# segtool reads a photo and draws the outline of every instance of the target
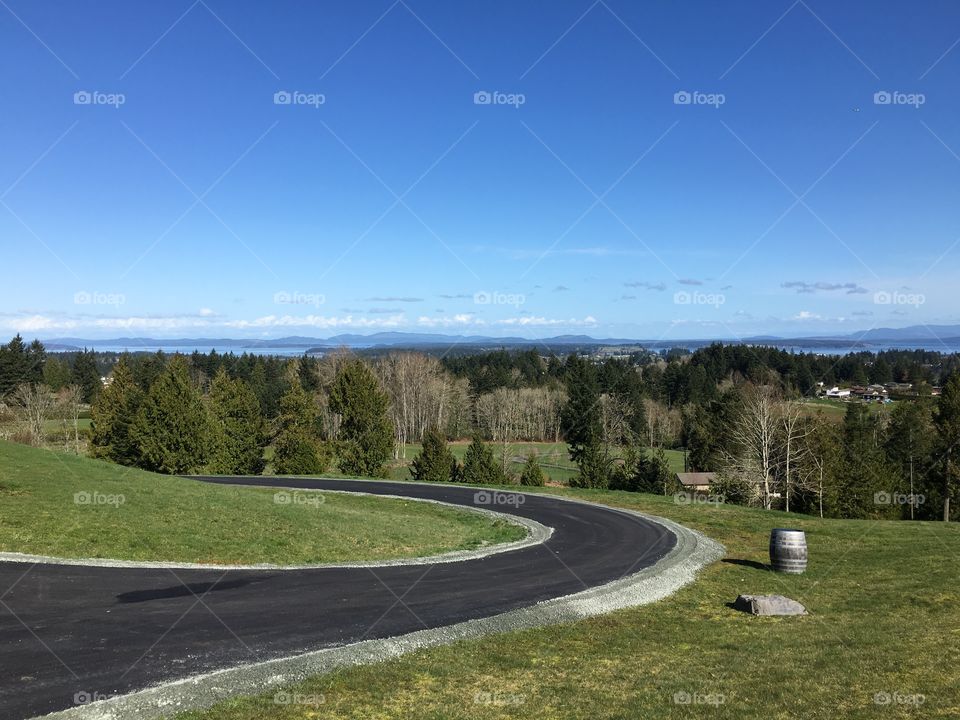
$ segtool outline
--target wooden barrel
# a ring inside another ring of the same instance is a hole
[[[793,529],[777,528],[771,531],[769,550],[771,566],[775,571],[794,574],[802,574],[806,569],[808,556],[805,535],[803,531]]]

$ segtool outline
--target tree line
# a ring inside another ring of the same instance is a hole
[[[91,451],[100,457],[163,472],[260,473],[268,460],[277,473],[319,473],[335,465],[345,474],[383,476],[390,461],[404,461],[407,443],[423,441],[423,450],[410,468],[415,477],[484,477],[486,482],[505,482],[509,443],[520,441],[566,442],[577,471],[573,485],[666,493],[676,488],[663,451],[683,448],[689,470],[717,473],[712,491],[731,501],[839,517],[957,517],[951,502],[957,471],[953,448],[960,439],[960,390],[957,385],[958,357],[927,351],[891,351],[830,357],[719,343],[693,352],[637,353],[625,358],[541,355],[536,350],[483,352],[444,359],[402,350],[363,357],[345,350],[297,358],[228,354],[100,353],[88,350],[50,355],[37,340],[27,345],[19,336],[0,348],[0,386],[6,403],[20,408],[40,435],[47,398],[70,389],[76,405],[91,403]],[[910,382],[913,392],[888,413],[860,402],[850,403],[841,422],[800,401],[814,394],[819,383]],[[470,472],[450,460],[441,442],[472,436]],[[495,447],[500,447],[499,474],[484,468]],[[931,389],[943,387],[938,400]]]

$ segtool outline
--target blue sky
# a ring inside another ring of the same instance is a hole
[[[688,338],[852,332],[877,327],[960,322],[954,287],[960,255],[959,9],[955,3],[821,2],[437,2],[422,0],[343,2],[61,2],[4,0],[0,12],[3,111],[0,115],[0,237],[5,269],[0,290],[0,331],[43,337],[188,336],[269,337],[405,330],[540,337],[572,332],[603,337]]]

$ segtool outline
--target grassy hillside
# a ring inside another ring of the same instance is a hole
[[[60,556],[217,563],[315,563],[409,557],[462,549],[523,537],[523,529],[472,513],[426,503],[326,493],[290,492],[276,498],[273,490],[209,485],[187,479],[158,475],[89,459],[0,441],[0,550]]]
[[[226,702],[208,711],[183,714],[181,720],[289,720],[305,718],[542,718],[766,718],[955,718],[960,711],[960,527],[934,523],[823,520],[736,507],[678,506],[669,498],[615,492],[546,490],[667,516],[709,534],[727,546],[728,558],[705,570],[694,584],[658,603],[568,625],[497,636],[429,650],[378,665],[351,669],[310,680],[290,690],[297,697],[322,701],[313,705],[277,703],[274,694]],[[765,571],[769,530],[782,525],[806,530],[811,557],[808,573],[797,577]],[[804,602],[811,614],[803,618],[754,618],[726,607],[740,593],[780,593]]]

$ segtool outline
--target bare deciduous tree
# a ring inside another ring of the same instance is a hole
[[[21,408],[23,417],[27,424],[32,444],[37,445],[41,444],[44,436],[44,423],[55,405],[55,401],[52,394],[46,386],[39,384],[22,384],[16,390],[13,395],[14,402]]]
[[[772,505],[774,474],[777,456],[779,407],[774,391],[768,386],[750,386],[745,390],[742,408],[731,432],[740,452],[738,457],[730,458],[731,464],[745,480],[760,485],[764,509],[770,509]]]

